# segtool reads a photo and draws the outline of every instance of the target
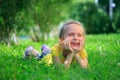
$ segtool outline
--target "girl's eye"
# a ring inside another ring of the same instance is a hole
[[[83,35],[79,34],[77,35],[80,37]]]
[[[73,34],[69,34],[69,36],[73,36]]]

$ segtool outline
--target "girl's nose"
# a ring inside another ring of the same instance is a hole
[[[72,36],[75,38],[73,39],[78,39],[78,36],[76,35]]]

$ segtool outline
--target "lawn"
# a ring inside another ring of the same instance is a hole
[[[88,55],[89,64],[89,68],[87,69],[81,69],[77,63],[72,65],[69,69],[65,70],[61,64],[59,68],[56,68],[55,65],[47,66],[46,66],[43,64],[39,64],[34,58],[28,59],[23,59],[23,54],[26,47],[30,45],[35,47],[36,49],[40,51],[40,47],[42,44],[46,44],[50,46],[50,47],[54,45],[57,41],[58,40],[48,40],[44,42],[34,43],[28,40],[29,41],[21,41],[19,45],[14,45],[7,47],[6,45],[2,44],[0,44],[0,80],[115,80],[120,80],[120,34],[101,34],[99,35],[87,35],[86,38],[85,48],[86,48]]]

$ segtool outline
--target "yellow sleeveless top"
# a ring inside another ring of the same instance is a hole
[[[44,64],[49,65],[53,63],[52,60],[52,55],[51,54],[47,54],[47,55],[43,57],[40,61],[37,62],[40,63],[46,63]]]
[[[51,52],[52,56],[59,56],[62,62],[66,61],[65,60],[65,59],[62,54],[62,46],[58,45],[60,44],[56,44],[51,48]],[[84,48],[79,51],[79,55],[81,58],[82,59],[87,58],[87,53],[85,49]]]

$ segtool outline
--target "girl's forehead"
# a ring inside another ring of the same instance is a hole
[[[83,28],[79,25],[77,24],[69,24],[65,26],[64,30],[65,32],[68,31],[79,31],[77,32],[81,31],[79,32],[83,31],[84,32]]]

